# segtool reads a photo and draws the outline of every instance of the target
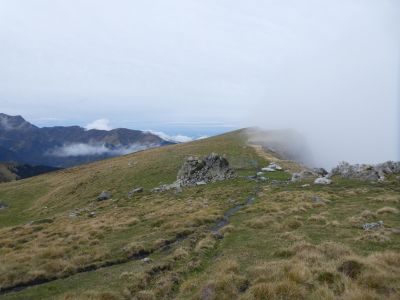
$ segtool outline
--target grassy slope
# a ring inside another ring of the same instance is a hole
[[[8,182],[11,181],[16,180],[17,176],[17,175],[10,171],[7,165],[8,164],[0,163],[0,183],[4,182]]]
[[[400,222],[396,209],[400,209],[399,185],[392,182],[373,185],[359,182],[335,180],[332,186],[302,188],[300,184],[280,185],[274,186],[264,182],[255,203],[233,215],[230,225],[221,230],[224,239],[217,239],[211,235],[209,229],[227,209],[243,201],[254,189],[256,184],[241,178],[202,187],[185,189],[183,193],[143,194],[127,199],[127,191],[141,185],[147,190],[160,184],[172,182],[184,158],[189,155],[205,155],[211,152],[225,153],[240,174],[251,174],[274,156],[261,154],[259,149],[247,146],[241,131],[187,144],[175,145],[108,160],[0,186],[0,201],[9,204],[10,208],[0,212],[0,281],[3,286],[46,276],[73,276],[0,297],[6,299],[44,299],[48,298],[73,299],[123,298],[152,299],[170,298],[185,299],[311,299],[366,299],[399,297],[399,263],[400,236],[390,229],[400,227]],[[147,264],[140,261],[133,261],[92,272],[73,275],[78,267],[126,258],[142,249],[155,250],[151,255],[153,262]],[[353,279],[337,269],[346,261],[355,261],[360,266],[360,272]],[[365,232],[359,229],[359,224],[383,219],[387,228],[374,232]],[[180,235],[189,236],[163,251],[157,250],[164,242]],[[113,200],[101,203],[92,200],[103,190],[111,191]],[[315,204],[311,198],[316,195],[331,202]],[[80,217],[69,218],[69,211],[80,208]],[[273,174],[274,180],[286,179],[285,173]],[[34,219],[38,224],[24,225]],[[89,212],[96,212],[96,217],[89,217]]]

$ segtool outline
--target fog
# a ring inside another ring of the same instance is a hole
[[[400,159],[399,106],[400,78],[400,0],[339,0],[331,1],[309,0],[252,0],[246,1],[224,0],[115,1],[95,0],[0,0],[0,112],[23,116],[35,124],[44,126],[77,124],[87,128],[111,129],[117,127],[161,131],[170,136],[190,139],[244,127],[257,126],[269,129],[294,129],[304,136],[312,152],[314,164],[329,167],[342,160],[357,163]]]
[[[76,143],[71,144],[66,144],[61,147],[57,147],[48,151],[47,155],[51,156],[60,157],[77,157],[81,156],[104,155],[115,156],[128,154],[131,153],[159,146],[160,145],[145,145],[141,144],[139,145],[133,144],[128,146],[124,146],[120,145],[115,148],[111,149],[104,144],[94,144]]]

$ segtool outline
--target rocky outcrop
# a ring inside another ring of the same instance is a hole
[[[384,180],[386,175],[395,174],[400,173],[400,162],[387,161],[383,163],[374,165],[366,164],[359,164],[351,165],[346,162],[342,162],[329,173],[329,177],[336,176],[349,179],[356,179],[368,181],[380,181]]]
[[[179,191],[182,187],[203,185],[236,177],[234,170],[230,166],[228,161],[225,157],[215,153],[213,153],[201,159],[197,157],[188,157],[177,174],[177,179],[174,183],[160,186],[153,189],[152,192],[161,192],[171,190],[175,190]]]
[[[177,182],[179,182],[181,186],[191,186],[198,185],[198,183],[207,183],[219,181],[229,179],[235,177],[235,172],[230,166],[228,160],[223,156],[219,155],[215,153],[213,153],[202,159],[195,157],[189,157],[185,162],[179,171],[177,177]]]

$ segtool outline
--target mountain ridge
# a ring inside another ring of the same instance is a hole
[[[66,126],[44,127],[40,128],[28,122],[21,116],[10,116],[0,112],[0,161],[16,161],[20,163],[24,163],[36,165],[45,165],[59,167],[68,167],[129,153],[141,150],[171,144],[173,142],[167,141],[152,133],[123,128],[112,129],[108,131],[95,129],[86,130],[85,128],[78,126]]]

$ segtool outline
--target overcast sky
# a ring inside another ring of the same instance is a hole
[[[155,0],[151,1],[119,0],[0,0],[0,112],[22,115],[34,124],[45,125],[96,124],[108,128],[123,127],[164,131],[171,134],[202,135],[249,126],[262,126],[268,128],[295,128],[306,136],[320,165],[330,165],[339,160],[374,162],[399,158],[400,26],[400,0],[240,0]]]

